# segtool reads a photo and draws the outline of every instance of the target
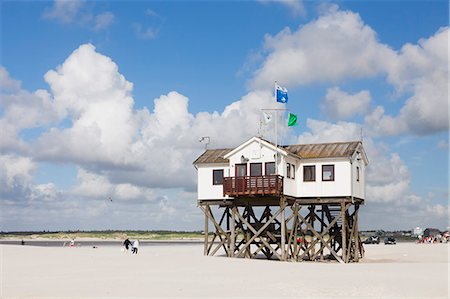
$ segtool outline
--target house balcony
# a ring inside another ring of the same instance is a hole
[[[283,177],[279,175],[268,175],[264,176],[254,176],[232,177],[223,177],[223,193],[225,197],[227,195],[232,197],[247,196],[263,196],[265,195],[278,196],[283,194]]]

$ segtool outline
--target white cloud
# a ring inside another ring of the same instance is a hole
[[[354,94],[350,94],[342,90],[338,87],[335,87],[327,89],[327,93],[325,98],[321,105],[321,110],[334,119],[348,119],[355,115],[362,115],[368,111],[369,105],[371,101],[370,91],[364,90]]]
[[[1,66],[0,67],[0,89],[1,91],[12,92],[19,90],[21,86],[21,82],[10,77],[9,73],[5,67]]]
[[[370,77],[384,71],[391,61],[395,58],[395,54],[389,47],[378,42],[376,34],[369,26],[365,25],[358,14],[348,11],[328,11],[326,14],[292,32],[288,27],[274,36],[266,35],[265,40],[265,48],[268,52],[267,58],[249,83],[252,88],[266,88],[276,80],[292,87],[317,81],[328,82],[335,82],[350,78]]]
[[[96,14],[92,12],[94,5],[86,5],[85,0],[54,0],[53,5],[45,10],[43,14],[44,18],[64,24],[77,24],[84,27],[89,28],[95,31],[99,31],[108,28],[114,21],[115,15],[109,11]]]
[[[414,134],[423,135],[448,130],[449,126],[448,95],[449,86],[448,73],[448,49],[449,31],[448,27],[439,29],[432,37],[422,39],[416,44],[405,44],[400,51],[395,51],[385,44],[379,42],[375,31],[363,22],[358,14],[348,11],[339,11],[335,5],[324,10],[319,18],[302,26],[296,31],[286,28],[274,36],[266,35],[264,46],[267,56],[248,84],[252,88],[269,88],[276,79],[291,88],[315,82],[339,82],[348,80],[379,76],[386,76],[386,80],[396,89],[396,96],[406,98],[405,103],[397,115],[386,115],[382,106],[377,107],[367,118],[367,124],[373,128],[372,132],[382,135]],[[337,110],[338,106],[332,106],[336,109],[326,112],[342,114],[345,118],[353,112],[360,113],[367,111],[367,97],[355,111],[345,110]]]
[[[36,165],[30,158],[22,157],[11,155],[1,155],[0,158],[0,188],[2,192],[7,192],[12,190],[18,187],[25,186],[31,183],[32,181],[33,174],[36,169]]]
[[[125,184],[120,188],[136,186],[140,188],[186,188],[193,191],[196,181],[195,170],[190,164],[202,152],[202,145],[197,142],[199,136],[211,136],[211,147],[234,146],[257,133],[262,108],[279,107],[272,100],[271,91],[257,91],[251,92],[224,108],[223,112],[201,112],[196,115],[189,113],[189,101],[187,97],[174,91],[155,99],[153,112],[147,109],[135,110],[132,95],[132,85],[119,73],[117,65],[109,58],[96,52],[94,46],[87,44],[79,47],[59,66],[45,75],[45,80],[49,83],[51,93],[47,111],[56,111],[60,121],[70,125],[52,127],[39,136],[32,144],[34,156],[40,160],[73,163],[105,179],[104,184],[96,183],[98,192],[114,192],[113,185]],[[40,111],[41,115],[46,115],[46,111]],[[108,191],[101,188],[105,184]]]
[[[449,216],[450,218],[450,212],[449,208],[444,206],[440,204],[436,204],[438,205],[430,205],[426,207],[426,211],[431,214],[434,215],[435,215],[440,218],[444,218],[448,219]]]
[[[110,12],[104,12],[95,16],[94,25],[94,30],[98,31],[101,30],[102,30],[108,27],[114,22],[114,18],[115,18],[114,14]]]
[[[21,130],[42,127],[58,121],[60,116],[55,108],[53,100],[51,96],[46,90],[40,89],[34,92],[30,92],[21,88],[20,81],[10,78],[8,72],[4,67],[0,67],[0,74],[2,81],[2,89],[0,95],[0,111],[3,115],[0,119],[0,131],[2,132],[0,140],[0,149],[2,153],[18,153],[25,154],[30,150],[29,145],[18,137]]]
[[[356,141],[361,139],[361,125],[357,124],[358,123],[340,121],[334,124],[329,122],[311,119],[307,119],[307,126],[310,131],[302,133],[298,138],[297,143],[314,143],[331,142],[352,141]]]
[[[46,90],[38,90],[33,93],[24,90],[20,90],[12,94],[2,94],[0,101],[0,107],[2,107],[4,111],[4,116],[2,120],[12,125],[17,130],[28,128],[32,128],[44,125],[55,121],[60,117],[54,108],[51,96]]]
[[[405,103],[397,116],[386,115],[380,106],[367,117],[367,123],[375,128],[378,134],[389,135],[395,135],[409,133],[424,135],[449,130],[449,112],[448,97],[449,85],[448,60],[448,50],[449,28],[442,28],[434,35],[427,39],[421,39],[417,45],[407,44],[403,46],[396,61],[388,68],[389,80],[397,89],[398,93],[412,93]]]
[[[306,10],[304,6],[304,4],[302,0],[260,0],[258,1],[264,4],[270,3],[274,3],[279,4],[286,6],[294,16],[305,16],[306,14]]]
[[[150,40],[156,38],[159,32],[159,29],[152,27],[143,27],[141,24],[137,23],[133,23],[133,29],[136,35],[139,39]]]
[[[48,183],[44,184],[32,185],[30,197],[30,200],[35,201],[37,200],[44,201],[52,202],[58,200],[59,194],[57,193],[59,193],[55,184],[51,183]]]
[[[83,6],[86,2],[79,0],[54,0],[52,8],[47,8],[44,13],[44,17],[48,19],[53,19],[59,22],[64,23],[68,23],[73,22],[79,11]]]

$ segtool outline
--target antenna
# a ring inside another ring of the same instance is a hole
[[[361,125],[360,130],[360,140],[362,143],[363,139],[363,128]]]
[[[210,138],[209,136],[205,136],[205,137],[198,138],[200,139],[197,141],[202,142],[206,141],[205,142],[205,150],[207,150],[207,148],[210,143]]]

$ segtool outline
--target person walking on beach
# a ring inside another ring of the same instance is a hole
[[[132,244],[130,240],[127,238],[124,242],[123,244],[125,248],[125,252],[128,252],[129,249]]]
[[[138,253],[139,241],[137,240],[135,240],[132,247],[132,254],[136,254]]]

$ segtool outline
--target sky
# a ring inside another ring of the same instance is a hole
[[[361,140],[362,136],[369,163],[366,173],[366,203],[360,210],[360,229],[408,230],[418,226],[445,229],[449,224],[449,133],[448,74],[449,6],[448,1],[263,1],[1,1],[0,89],[0,231],[132,229],[151,230],[203,230],[203,216],[196,203],[196,171],[192,163],[205,149],[198,139],[203,136],[211,137],[209,148],[235,147],[260,132],[261,109],[285,107],[298,116],[298,126],[286,128],[285,115],[280,118],[280,143],[291,144]],[[289,101],[285,106],[275,103],[273,96],[274,80],[288,89]],[[263,138],[273,139],[272,129],[268,127],[262,129]]]

